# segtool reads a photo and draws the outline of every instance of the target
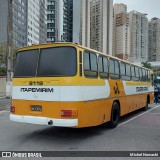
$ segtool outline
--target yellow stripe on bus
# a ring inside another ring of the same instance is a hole
[[[41,82],[43,85],[41,86],[59,86],[57,85],[64,86],[78,86],[82,85],[93,86],[103,86],[105,85],[105,81],[101,79],[87,79],[83,77],[81,78],[75,76],[74,78],[72,77],[52,77],[36,78],[14,78],[12,84],[14,86],[30,86],[31,84],[36,86],[40,86]]]
[[[149,85],[150,87],[151,83],[149,82],[135,82],[131,81],[129,82],[130,81],[126,82],[126,85],[129,86],[146,86],[147,85],[148,86]]]

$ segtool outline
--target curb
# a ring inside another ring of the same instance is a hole
[[[8,105],[4,106],[0,108],[0,112],[5,111],[10,111],[10,107],[11,106]]]
[[[0,97],[0,99],[6,99],[6,97]]]

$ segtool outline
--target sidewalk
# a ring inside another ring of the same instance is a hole
[[[4,110],[9,109],[11,103],[11,99],[6,99],[6,97],[0,97],[0,111]]]

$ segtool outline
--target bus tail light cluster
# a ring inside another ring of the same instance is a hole
[[[13,106],[10,107],[10,112],[13,113],[15,113],[15,107]]]
[[[61,110],[61,117],[77,117],[78,115],[78,111],[76,110]]]

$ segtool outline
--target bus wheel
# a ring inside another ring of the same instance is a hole
[[[115,101],[112,106],[111,117],[111,121],[110,119],[109,126],[110,128],[114,128],[118,125],[120,116],[120,110],[119,106]]]
[[[149,100],[147,96],[146,105],[143,109],[143,111],[144,111],[148,110],[149,106]]]

